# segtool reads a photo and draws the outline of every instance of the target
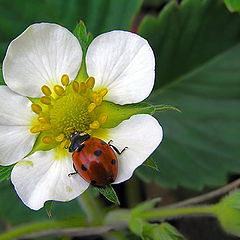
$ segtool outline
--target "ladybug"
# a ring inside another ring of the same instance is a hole
[[[128,147],[126,147],[121,151],[111,144],[112,140],[107,143],[102,140],[98,138],[92,137],[88,133],[84,133],[74,132],[70,137],[71,144],[69,147],[69,152],[73,152],[72,156],[73,162],[73,166],[76,172],[74,173],[70,173],[69,176],[77,173],[86,181],[97,187],[103,187],[110,184],[114,182],[117,176],[118,168],[118,161],[115,152],[121,154]]]

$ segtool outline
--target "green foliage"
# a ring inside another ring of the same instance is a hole
[[[67,28],[71,31],[73,31],[77,23],[82,19],[90,31],[96,36],[101,33],[115,29],[119,29],[128,30],[134,14],[136,14],[140,7],[142,0],[117,0],[119,1],[111,0],[103,0],[99,1],[93,0],[70,0],[66,1],[62,0],[50,0],[52,1],[44,0],[14,0],[10,1],[6,0],[1,0],[0,9],[0,34],[1,38],[0,47],[0,61],[2,61],[9,43],[31,24],[38,22],[52,22],[57,23]]]
[[[153,209],[156,204],[160,202],[160,198],[157,198],[147,201],[141,203],[136,206],[132,211],[132,215],[138,215],[138,214],[143,212],[146,211]]]
[[[151,224],[147,222],[145,222],[139,218],[132,218],[130,221],[130,228],[136,235],[140,236],[142,240],[184,240],[184,239],[183,235],[176,230],[173,226],[167,223],[155,224]]]
[[[236,236],[240,237],[240,192],[238,189],[237,191],[222,199],[222,201],[217,205],[216,206],[216,211],[215,211],[221,225],[225,231]]]
[[[171,110],[174,111],[180,111],[176,108],[168,105],[157,105],[155,106],[151,104],[143,102],[134,104],[128,104],[122,105],[116,104],[112,102],[104,101],[96,110],[97,113],[99,110],[99,113],[103,112],[110,113],[109,116],[108,121],[104,124],[101,126],[104,128],[111,128],[115,127],[123,121],[130,118],[132,116],[136,114],[149,114],[151,115],[155,113],[153,112],[159,112]]]
[[[95,189],[96,189],[106,198],[111,202],[115,203],[116,204],[120,205],[120,204],[119,200],[115,191],[111,185],[107,185],[104,187],[95,187]]]
[[[0,183],[0,208],[1,220],[8,224],[12,225],[16,225],[29,222],[44,220],[49,220],[49,216],[44,208],[38,211],[34,211],[28,208],[21,202],[16,193],[13,186],[10,181],[5,181]],[[52,205],[51,214],[51,220],[56,220],[60,219],[60,220],[68,218],[69,220],[73,217],[85,216],[84,215],[76,200],[71,201],[63,203],[64,202],[56,202]]]
[[[78,23],[73,33],[77,38],[79,41],[83,51],[84,56],[86,55],[87,49],[93,39],[93,37],[91,33],[88,33],[84,24],[81,20],[79,24]]]
[[[0,182],[1,182],[7,179],[7,180],[10,179],[11,173],[12,170],[15,164],[8,166],[0,166]]]
[[[238,0],[224,0],[225,3],[228,9],[232,12],[237,11],[235,12],[240,12],[240,1]]]
[[[229,13],[223,2],[212,0],[201,1],[184,0],[180,6],[174,1],[168,4],[157,17],[147,17],[140,26],[139,34],[148,39],[156,55],[156,76],[155,91],[148,100],[153,104],[166,103],[177,106],[183,114],[173,112],[161,113],[156,113],[155,116],[163,127],[164,133],[164,140],[152,156],[160,170],[161,174],[155,172],[149,168],[142,166],[138,173],[146,181],[153,180],[167,187],[174,187],[178,185],[199,190],[204,186],[218,186],[225,183],[229,172],[239,173],[240,169],[239,159],[240,151],[239,145],[240,117],[238,109],[240,108],[239,91],[240,69],[239,65],[240,57],[240,18],[238,14]]]
[[[171,0],[144,0],[143,5],[146,6],[158,7],[167,2]]]
[[[1,67],[0,69],[0,85],[5,85],[3,78],[3,75]]]
[[[159,169],[155,162],[154,162],[153,158],[149,157],[143,164],[145,166],[147,166],[153,169],[154,170],[159,171]]]

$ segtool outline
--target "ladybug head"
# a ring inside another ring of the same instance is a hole
[[[69,152],[73,152],[85,141],[90,138],[90,135],[86,133],[84,133],[74,132],[70,137],[71,145],[69,147]]]

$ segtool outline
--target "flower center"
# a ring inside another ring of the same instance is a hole
[[[92,91],[95,84],[95,80],[93,77],[89,77],[85,82],[78,82],[74,80],[70,85],[68,75],[64,74],[61,79],[62,85],[55,85],[52,90],[49,86],[45,85],[41,87],[41,90],[44,95],[40,99],[39,103],[34,103],[30,106],[33,112],[38,115],[37,119],[30,130],[31,133],[42,133],[41,138],[42,143],[47,144],[59,144],[61,148],[65,148],[69,146],[70,142],[69,138],[72,133],[76,131],[81,133],[84,132],[90,134],[107,121],[108,117],[107,113],[100,113],[97,109],[101,104],[105,95],[107,94],[108,90],[104,88],[98,91]]]

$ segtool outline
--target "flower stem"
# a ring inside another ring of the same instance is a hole
[[[1,234],[0,235],[0,240],[3,240],[16,239],[22,236],[37,232],[45,230],[54,229],[58,229],[69,228],[74,226],[72,222],[68,223],[65,221],[53,221],[55,222],[45,221],[47,222],[42,222],[31,224],[24,226],[16,228],[8,232]]]
[[[199,206],[195,207],[177,208],[169,208],[171,209],[161,208],[155,209],[151,211],[144,212],[139,214],[138,217],[144,220],[149,220],[165,218],[173,218],[181,216],[192,215],[203,215],[201,214],[214,215],[215,213],[215,206],[213,205],[209,205],[211,206]]]
[[[88,222],[92,224],[90,225],[101,225],[103,221],[104,217],[104,214],[102,210],[103,208],[97,198],[92,195],[89,188],[89,190],[85,191],[78,199],[82,208],[85,212],[86,215],[88,219]]]

